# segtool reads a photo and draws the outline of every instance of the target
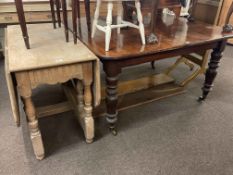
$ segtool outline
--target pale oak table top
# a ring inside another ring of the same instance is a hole
[[[24,42],[22,38],[22,33],[20,28],[18,25],[12,26],[8,26],[6,35],[7,39],[7,45],[9,64],[9,70],[12,72],[25,70],[32,69],[44,68],[53,66],[57,66],[67,64],[77,63],[85,61],[97,60],[97,58],[85,45],[80,42],[79,41],[76,46],[72,41],[66,43],[65,40],[64,32],[61,28],[54,30],[51,24],[30,24],[32,25],[27,25],[31,43],[31,49],[26,49]]]
[[[94,83],[93,87],[94,99],[94,104],[98,105],[100,101],[100,77],[99,62],[97,57],[83,44],[79,41],[75,46],[72,40],[68,43],[65,42],[65,38],[63,28],[61,28],[54,30],[51,24],[30,24],[27,25],[31,43],[31,49],[26,49],[23,39],[20,27],[19,25],[8,26],[5,32],[5,69],[8,88],[14,117],[19,116],[18,101],[17,97],[16,86],[12,80],[12,75],[17,72],[34,70],[37,69],[45,69],[51,67],[59,67],[59,66],[76,64],[84,62],[92,61],[94,65]]]

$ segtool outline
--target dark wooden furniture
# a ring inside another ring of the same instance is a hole
[[[72,29],[74,41],[75,45],[77,42],[77,20],[78,18],[79,28],[80,26],[80,19],[81,15],[80,2],[79,0],[71,0],[72,16],[72,24],[73,22]],[[67,12],[67,4],[66,0],[61,0],[62,2],[63,19],[65,31],[66,40],[68,43],[69,38],[68,33],[69,30]],[[84,0],[85,10],[86,14],[86,18],[87,28],[90,33],[91,30],[91,24],[90,7],[90,0]]]
[[[103,64],[103,68],[106,75],[106,118],[110,129],[116,135],[116,125],[118,113],[117,107],[118,103],[118,82],[120,73],[127,67],[140,64],[178,56],[213,49],[208,69],[207,70],[204,85],[202,89],[203,93],[199,100],[205,100],[212,88],[214,80],[217,74],[217,69],[224,50],[227,38],[233,38],[233,33],[222,33],[222,28],[198,22],[189,23],[186,18],[175,18],[173,25],[169,16],[164,16],[162,19],[158,20],[158,24],[155,29],[158,36],[158,44],[150,44],[142,47],[140,43],[140,38],[133,29],[123,30],[120,37],[116,32],[112,32],[112,41],[109,52],[105,52],[104,48],[104,36],[102,32],[98,32],[95,38],[91,39],[90,35],[85,28],[81,28],[79,38],[92,51],[96,54]],[[150,26],[146,26],[147,35],[150,31]],[[167,30],[172,27],[174,30]]]
[[[54,28],[56,28],[56,21],[55,14],[54,5],[56,6],[57,18],[59,28],[61,25],[60,8],[62,4],[63,19],[64,23],[66,41],[68,42],[69,38],[68,33],[68,19],[66,4],[66,0],[56,0],[50,0],[51,12],[52,16],[52,20]],[[20,25],[21,27],[23,36],[25,43],[27,49],[30,49],[29,37],[28,34],[25,17],[24,13],[23,4],[22,0],[15,0],[15,3],[18,16]],[[80,19],[80,7],[79,0],[72,0],[72,8],[73,28],[73,32],[74,42],[76,45],[77,41],[77,18]],[[90,11],[90,0],[84,0],[86,13],[87,26],[89,33],[90,31],[91,22]]]
[[[156,24],[157,15],[161,13],[163,8],[168,8],[171,10],[178,16],[180,15],[181,6],[186,4],[186,1],[184,0],[143,0],[142,3],[142,10],[147,11],[147,12],[150,11],[152,15],[151,16],[151,32],[148,36],[147,39],[147,43],[153,43],[157,42],[157,37],[155,33],[154,32]],[[132,16],[134,10],[135,12],[135,8],[133,4],[129,2],[124,2],[124,18],[128,19],[128,20],[132,19]],[[188,17],[189,21],[194,21],[194,14],[197,2],[197,0],[193,0],[191,1],[190,16]]]
[[[157,35],[154,32],[156,23],[157,15],[159,7],[164,8],[164,7],[171,8],[178,5],[180,2],[177,0],[162,0],[160,1],[152,2],[152,7],[151,14],[152,12],[151,27],[151,32],[149,36],[148,37],[148,43],[152,43],[157,42],[157,37],[154,37]],[[194,20],[194,14],[197,2],[197,0],[191,0],[191,2],[190,15],[188,18],[189,21],[193,22]]]
[[[142,2],[141,0],[142,6],[142,11],[146,12],[151,11],[152,7],[156,6],[151,4],[153,3],[157,5],[156,9],[160,12],[158,13],[160,13],[162,9],[167,8],[168,8],[175,12],[175,14],[179,15],[181,4],[179,0],[154,0],[156,1],[148,0],[143,0]],[[123,4],[125,9],[124,14],[125,18],[129,18],[129,20],[132,16],[133,11],[135,11],[135,7],[133,3],[131,2],[124,2]]]
[[[180,16],[181,8],[182,6],[186,6],[186,0],[161,0],[153,1],[149,0],[145,0],[143,1],[142,2],[142,9],[147,12],[150,11],[151,7],[154,7],[151,13],[155,15],[152,16],[151,25],[151,31],[150,35],[148,35],[147,39],[147,43],[154,43],[158,41],[158,39],[155,33],[154,33],[156,22],[157,16],[161,16],[163,8],[167,8],[174,12],[176,18]],[[126,2],[124,4],[124,13],[126,18],[132,18],[131,16],[133,11],[135,11],[134,5]],[[179,63],[183,62],[188,64],[192,67],[195,66],[190,64],[189,63],[188,60],[183,57],[179,59],[178,60],[172,68],[171,66],[171,70],[167,71],[169,72],[175,68]],[[184,81],[185,82],[180,84],[187,85],[189,81],[190,83],[191,78],[189,77]],[[194,6],[191,10],[192,17],[191,17],[188,18],[190,19],[192,18],[192,22],[194,20],[193,16],[195,8]],[[154,60],[151,64],[152,68],[155,69],[155,62]],[[200,63],[198,60],[198,66],[202,67],[206,65],[203,65],[201,61]],[[195,76],[192,75],[191,77],[195,77],[198,75],[198,71],[195,73],[194,74]],[[184,57],[192,58],[194,58],[188,55]],[[191,2],[196,4],[196,2],[194,1]],[[170,27],[169,30],[172,30],[172,27]],[[205,52],[204,54],[200,54],[202,55],[206,55]],[[203,72],[201,68],[200,70],[202,72]],[[172,32],[173,31],[169,32],[172,33]],[[205,62],[206,61],[202,62],[205,63]]]
[[[48,0],[29,0],[31,1],[26,0],[28,1],[23,1],[24,3],[25,17],[27,22],[30,23],[44,23],[51,22],[52,20],[51,10],[50,5],[49,7],[50,1]],[[15,3],[13,0],[1,0],[0,3],[0,26],[1,26],[5,27],[6,25],[17,24],[18,24],[18,16],[16,12]]]
[[[178,0],[145,0],[143,1],[142,2],[142,10],[144,13],[147,12],[151,12],[151,14],[154,14],[150,16],[152,17],[151,22],[151,31],[154,31],[154,27],[155,29],[157,15],[162,13],[162,11],[164,8],[168,8],[171,10],[178,16],[180,15],[181,5],[180,1]],[[135,10],[136,12],[134,4],[130,2],[125,2],[123,3],[124,11],[124,18],[128,20],[132,20],[132,15]],[[153,33],[155,32],[151,32],[151,33],[147,38],[147,43],[153,43],[157,42],[157,36]]]
[[[61,27],[61,20],[60,11],[61,5],[60,0],[49,0],[50,4],[51,12],[52,22],[55,30],[56,26],[56,20],[55,11],[54,7],[56,7],[56,11],[58,26]]]
[[[194,14],[196,10],[198,0],[191,0],[191,6],[189,11],[190,17],[189,15],[188,20],[192,22],[193,21],[195,20],[194,15]]]
[[[30,46],[28,33],[26,23],[24,12],[23,4],[22,0],[15,0],[15,3],[18,16],[19,22],[19,23],[21,27],[22,32],[25,43],[27,49],[30,49]],[[60,1],[58,0],[49,0],[50,2],[51,11],[52,21],[54,28],[56,28],[56,20],[54,6],[56,3],[56,8],[57,16],[58,26],[61,27],[61,23],[60,10]]]

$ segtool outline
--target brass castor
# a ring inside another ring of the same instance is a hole
[[[199,102],[203,102],[205,99],[205,97],[201,96],[196,100]]]
[[[113,134],[112,135],[116,136],[118,133],[116,128],[114,127],[109,127],[109,131]]]

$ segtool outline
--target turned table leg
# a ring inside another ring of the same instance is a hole
[[[105,74],[106,74],[106,114],[106,119],[109,125],[109,128],[113,135],[117,135],[116,125],[118,113],[117,109],[118,99],[117,89],[118,81],[118,77],[121,71],[121,69],[114,63],[116,62],[103,62]]]
[[[87,143],[91,143],[93,142],[94,134],[94,120],[92,114],[92,98],[91,87],[91,83],[84,80],[84,111],[85,118],[84,119],[85,126],[84,133],[85,131],[86,141]]]
[[[79,112],[82,113],[84,108],[84,101],[83,92],[84,94],[83,88],[83,84],[81,80],[78,80],[76,85],[77,93],[78,108]]]
[[[94,138],[94,120],[92,116],[92,100],[91,85],[91,81],[89,81],[90,79],[88,81],[84,80],[83,81],[83,82],[79,80],[76,85],[77,93],[78,108],[79,114],[79,121],[81,122],[82,128],[83,128],[86,140],[86,143],[92,143]],[[84,85],[84,89],[83,87]]]
[[[27,29],[25,17],[24,12],[22,0],[15,0],[15,3],[18,16],[19,22],[22,32],[25,44],[27,49],[30,49],[29,38]]]
[[[83,92],[84,96],[84,107],[83,107],[84,111],[84,121],[83,119],[84,124],[83,127],[87,143],[92,143],[94,138],[94,120],[92,114],[92,93],[91,86],[93,82],[93,77],[92,64],[90,63],[88,63],[83,65],[83,76],[84,74],[83,81],[83,91],[82,90],[82,86],[80,83],[78,89],[82,91],[78,93],[82,93]],[[80,104],[79,102],[79,107],[83,106],[83,105],[81,97],[82,99],[83,97],[81,96],[79,96]]]
[[[31,139],[34,152],[35,155],[38,160],[42,160],[44,157],[44,148],[40,130],[39,129],[38,124],[38,120],[36,116],[36,113],[35,108],[33,102],[31,98],[32,92],[30,84],[30,81],[27,73],[18,73],[20,74],[16,74],[16,77],[20,95],[22,98],[25,106],[24,106],[26,114],[28,121],[28,125],[30,132],[30,137]]]
[[[38,126],[38,121],[35,114],[35,108],[31,98],[31,96],[27,97],[26,96],[22,96],[22,97],[24,101],[26,114],[28,119],[28,124],[30,132],[30,136],[32,143],[33,148],[37,159],[42,160],[44,157],[44,148],[42,140],[41,133]]]
[[[222,41],[220,41],[217,46],[217,47],[213,49],[213,51],[211,55],[210,61],[208,65],[208,69],[207,69],[205,78],[204,87],[202,88],[203,92],[201,97],[199,97],[200,102],[201,101],[205,100],[209,93],[212,89],[214,80],[216,78],[217,74],[217,69],[219,66],[220,59],[222,58],[222,52],[224,51],[226,43],[226,40]]]

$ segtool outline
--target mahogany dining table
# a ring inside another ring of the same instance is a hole
[[[123,68],[168,58],[174,58],[178,56],[212,49],[211,57],[206,72],[204,84],[202,90],[203,92],[198,101],[204,101],[212,88],[214,80],[217,74],[217,69],[228,39],[233,37],[233,33],[224,33],[223,28],[219,26],[215,26],[196,21],[190,22],[185,18],[181,17],[177,18],[171,16],[165,15],[157,20],[158,25],[156,26],[155,31],[158,37],[158,43],[142,46],[140,40],[140,36],[136,30],[128,28],[129,29],[122,30],[121,34],[117,34],[117,32],[113,31],[111,40],[110,51],[106,52],[104,48],[104,34],[101,32],[97,32],[95,37],[92,39],[85,25],[81,25],[78,32],[78,38],[99,58],[103,65],[103,69],[106,75],[106,119],[109,125],[109,129],[113,134],[117,134],[116,126],[118,115],[117,104],[118,106],[118,85],[119,75],[124,72]],[[145,27],[146,35],[150,34],[150,27],[146,25]]]

